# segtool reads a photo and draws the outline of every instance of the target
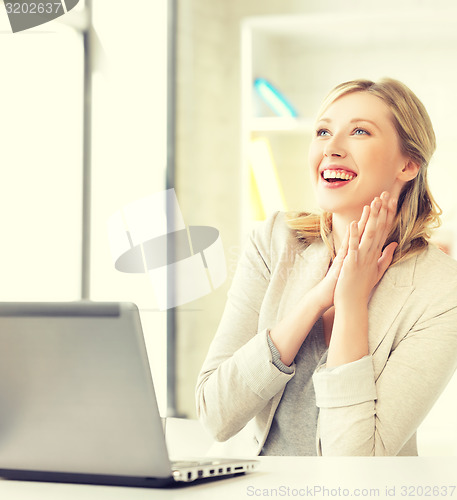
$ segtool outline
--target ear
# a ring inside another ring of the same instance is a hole
[[[413,179],[418,175],[420,167],[417,163],[410,159],[407,159],[402,170],[399,173],[397,177],[400,180],[407,182]]]

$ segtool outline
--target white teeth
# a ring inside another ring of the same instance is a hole
[[[323,173],[323,178],[326,179],[335,179],[337,178],[343,180],[352,180],[354,177],[354,175],[349,173],[344,173],[340,171],[330,170],[324,170]]]

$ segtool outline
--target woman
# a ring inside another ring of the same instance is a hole
[[[428,242],[431,228],[439,222],[439,210],[429,192],[426,171],[435,147],[434,131],[424,106],[408,88],[396,80],[385,79],[377,83],[361,80],[340,84],[329,94],[320,112],[309,156],[312,180],[323,216],[300,214],[287,218],[284,214],[276,213],[254,231],[236,272],[222,319],[199,377],[197,388],[197,410],[201,420],[218,441],[233,440],[232,453],[279,455],[417,455],[416,430],[457,368],[457,263]]]

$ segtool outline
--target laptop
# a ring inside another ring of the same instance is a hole
[[[7,479],[150,487],[188,483],[208,478],[229,476],[255,470],[258,460],[220,460],[210,459],[173,462],[169,459],[161,419],[159,413],[138,310],[133,303],[96,302],[83,301],[52,303],[0,303],[0,477]]]

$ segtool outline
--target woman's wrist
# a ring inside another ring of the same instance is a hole
[[[368,354],[368,309],[366,301],[349,300],[345,302],[335,303],[335,314],[327,361],[327,367],[333,367],[349,363],[360,359]]]
[[[359,310],[362,308],[368,308],[369,298],[370,300],[370,294],[358,293],[354,291],[354,293],[348,294],[341,297],[335,297],[334,305],[336,310],[341,310],[350,312]]]
[[[319,317],[329,309],[333,304],[333,294],[329,294],[327,289],[326,289],[324,281],[321,281],[313,288],[308,292],[308,299],[315,309],[316,311],[317,317]]]
[[[315,287],[306,293],[292,311],[270,330],[270,338],[279,352],[281,361],[287,366],[291,365],[298,351],[312,328],[323,312],[319,293],[316,292]]]

